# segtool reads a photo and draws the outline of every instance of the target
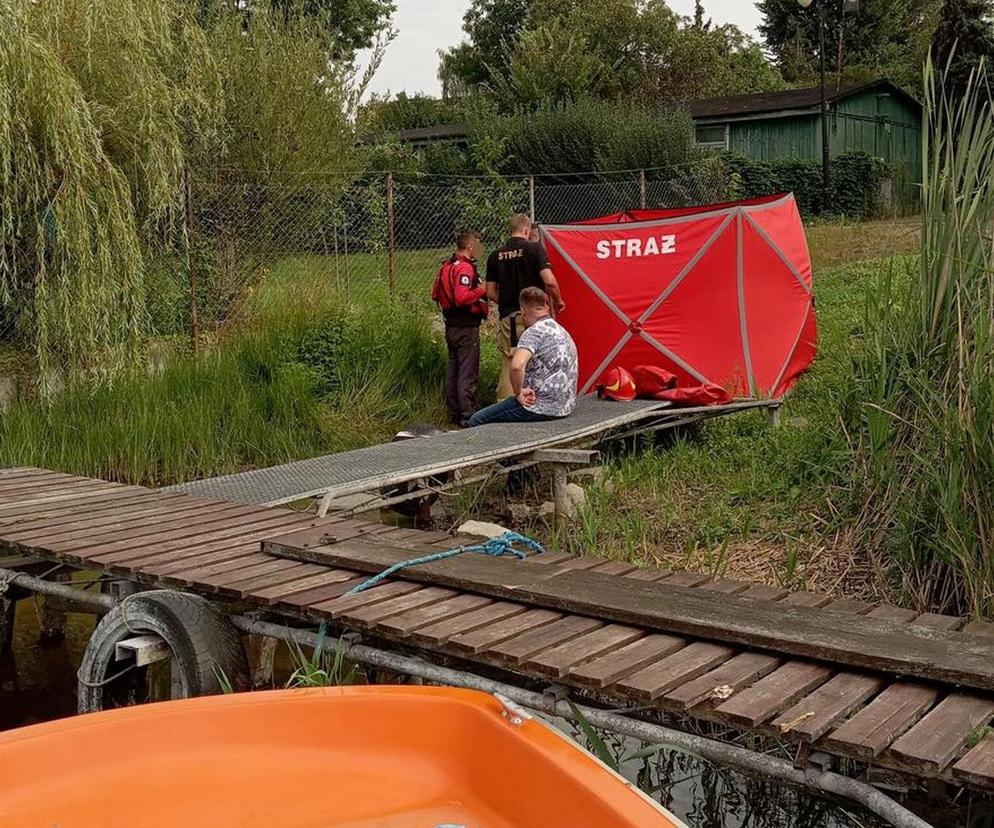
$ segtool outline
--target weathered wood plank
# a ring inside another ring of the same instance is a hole
[[[834,676],[823,685],[778,716],[772,725],[793,740],[812,742],[818,739],[844,718],[882,689],[885,683],[882,677],[865,674],[844,672]]]
[[[569,678],[578,683],[599,688],[603,688],[664,658],[687,646],[687,639],[663,634],[649,634],[625,646],[587,662],[572,667],[569,671]]]
[[[463,635],[482,628],[487,628],[494,624],[524,613],[529,609],[525,606],[508,602],[496,601],[475,610],[464,613],[455,618],[443,620],[420,627],[412,631],[412,638],[416,641],[435,646],[445,645],[454,636]]]
[[[451,637],[448,643],[455,648],[475,654],[518,635],[527,630],[554,623],[562,618],[562,614],[542,609],[530,609],[526,612],[502,619],[492,624]]]
[[[294,594],[275,602],[276,607],[286,607],[296,611],[306,612],[312,607],[316,607],[345,595],[368,578],[365,574],[359,575],[353,574],[345,580],[336,580],[330,583]]]
[[[373,604],[424,589],[423,585],[405,582],[392,582],[369,588],[361,592],[351,594],[347,593],[333,599],[311,605],[313,609],[326,615],[336,618],[347,612],[352,612],[364,606]]]
[[[643,632],[639,629],[622,625],[606,625],[586,634],[535,655],[525,663],[525,667],[543,674],[561,678],[565,676],[573,666],[600,656],[608,652],[624,646],[643,636]]]
[[[632,696],[643,701],[653,701],[670,690],[707,672],[732,657],[736,651],[726,646],[704,642],[695,642],[639,671],[627,675],[616,682],[615,687],[623,694]]]
[[[638,568],[629,563],[617,561],[609,561],[595,567],[591,570],[604,574],[622,576],[635,571]]]
[[[582,616],[570,615],[538,629],[528,631],[490,647],[486,652],[486,657],[521,665],[539,653],[603,626],[603,622]]]
[[[446,600],[439,600],[424,606],[417,607],[380,621],[376,626],[396,636],[407,636],[421,627],[437,622],[459,617],[492,603],[492,599],[472,594],[460,594]]]
[[[868,617],[899,622],[911,621],[919,614],[914,611],[887,604],[883,604],[876,607],[868,613]]]
[[[683,711],[708,700],[721,700],[749,685],[776,669],[783,663],[782,659],[765,653],[747,652],[737,655],[705,674],[676,688],[665,694],[665,701]]]
[[[988,789],[994,787],[994,734],[988,733],[955,764],[952,769],[952,774],[954,778],[967,784]]]
[[[821,608],[831,602],[831,597],[823,594],[806,591],[800,591],[791,593],[781,601],[781,603],[800,607],[815,608]]]
[[[652,582],[663,580],[673,574],[669,569],[642,568],[626,575],[625,577],[635,580],[642,580]]]
[[[948,696],[915,725],[891,745],[890,753],[900,761],[902,765],[931,774],[939,773],[956,757],[976,728],[989,722],[994,715],[994,698],[963,693],[953,693]]]
[[[672,586],[679,586],[687,588],[697,587],[710,581],[710,576],[693,572],[681,571],[670,575],[658,583],[662,583]]]
[[[869,703],[822,740],[821,744],[829,751],[869,761],[875,758],[897,738],[911,727],[937,700],[939,692],[934,686],[900,682],[888,687]]]
[[[741,597],[749,598],[758,600],[779,601],[789,595],[788,591],[782,588],[759,584],[751,586],[746,590],[740,593]]]
[[[746,598],[742,594],[723,596],[721,624],[715,624],[713,596],[706,591],[580,571],[533,566],[479,556],[464,557],[408,568],[405,578],[564,611],[595,616],[603,620],[786,653],[796,656],[956,683],[980,689],[994,689],[994,638],[835,612],[831,624],[826,624],[824,612],[791,603],[791,596],[777,603]],[[280,541],[266,542],[267,551],[285,557],[374,572],[403,559],[403,550],[355,540],[315,549],[299,550]]]
[[[767,720],[828,679],[832,673],[831,669],[820,664],[792,661],[775,670],[715,708],[715,712],[722,718],[737,724],[753,727]]]
[[[707,582],[701,585],[701,589],[723,594],[735,594],[744,593],[751,586],[746,582],[723,578],[719,578],[712,581]]]
[[[422,587],[421,589],[384,601],[349,610],[343,613],[341,617],[348,623],[358,623],[363,625],[372,626],[381,623],[387,619],[413,609],[442,602],[456,597],[456,593],[451,590],[434,587]]]
[[[289,582],[271,585],[254,591],[253,598],[267,602],[274,603],[314,589],[320,587],[335,583],[339,583],[356,577],[355,573],[341,569],[329,569],[322,567],[319,573],[309,577],[299,578]]]

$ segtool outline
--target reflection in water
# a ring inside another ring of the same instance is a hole
[[[605,733],[604,738],[613,755],[621,758],[620,767],[623,774],[649,792],[691,828],[881,828],[885,824],[856,806],[831,800],[714,765],[702,758],[664,749],[647,757],[630,758],[645,746],[637,741]],[[69,614],[66,640],[46,645],[38,644],[40,609],[35,599],[18,603],[13,647],[0,658],[0,730],[75,714],[76,710],[76,670],[94,624],[92,615]],[[936,826],[968,825],[972,828],[994,828],[988,802],[971,803],[966,812],[928,817]],[[291,662],[282,646],[278,662],[283,679],[289,673]],[[556,720],[555,724],[583,743],[583,738],[568,723]]]

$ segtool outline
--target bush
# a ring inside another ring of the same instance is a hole
[[[850,151],[832,158],[830,168],[830,185],[827,203],[823,203],[821,162],[816,160],[789,159],[772,162],[757,161],[735,152],[722,156],[732,182],[729,188],[729,196],[735,198],[751,198],[781,192],[793,192],[801,213],[807,216],[820,215],[842,215],[858,219],[870,219],[878,212],[880,187],[886,167],[863,151]]]
[[[470,123],[470,140],[472,144],[484,138],[502,142],[505,149],[499,171],[506,175],[514,175],[608,171],[661,167],[687,162],[692,156],[690,145],[691,126],[689,116],[681,112],[661,113],[611,102],[584,100],[574,104],[543,108],[538,111],[507,116],[485,115]]]

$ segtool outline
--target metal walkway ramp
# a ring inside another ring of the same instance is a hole
[[[518,457],[542,448],[578,442],[667,413],[668,403],[645,401],[626,403],[609,402],[585,396],[579,400],[575,414],[561,420],[519,424],[496,424],[378,445],[246,472],[176,485],[166,490],[238,502],[276,505],[325,494],[329,499],[451,471],[456,469]]]

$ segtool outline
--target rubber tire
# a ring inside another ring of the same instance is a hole
[[[236,689],[247,688],[249,672],[245,652],[238,632],[217,606],[197,595],[170,590],[153,590],[134,594],[108,612],[96,626],[84,653],[78,673],[78,709],[81,714],[103,709],[104,687],[97,685],[116,672],[115,645],[125,639],[144,634],[156,634],[168,644],[173,654],[174,665],[183,683],[183,698],[224,693],[221,675]]]

